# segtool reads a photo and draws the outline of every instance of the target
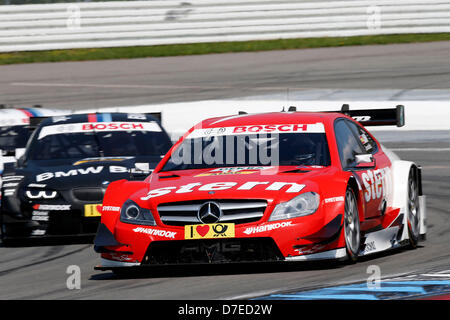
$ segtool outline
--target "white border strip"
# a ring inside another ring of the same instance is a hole
[[[347,253],[345,248],[341,248],[337,249],[327,251],[311,254],[298,256],[294,257],[288,257],[287,256],[286,261],[303,261],[316,260],[337,259],[346,257]]]

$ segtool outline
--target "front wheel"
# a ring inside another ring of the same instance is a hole
[[[356,262],[360,246],[360,225],[358,207],[356,197],[353,190],[349,186],[346,191],[345,201],[344,224],[344,233],[347,255],[350,262]]]

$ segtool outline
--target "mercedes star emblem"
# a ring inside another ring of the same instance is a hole
[[[215,223],[219,221],[222,215],[222,211],[220,208],[219,204],[218,204],[214,202],[206,202],[199,208],[198,213],[198,218],[200,222],[207,224],[211,223]]]

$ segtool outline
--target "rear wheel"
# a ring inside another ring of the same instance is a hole
[[[360,225],[358,208],[357,201],[356,197],[352,188],[348,187],[346,191],[345,201],[344,220],[344,234],[348,259],[352,262],[356,262],[360,246]]]
[[[416,171],[413,167],[409,173],[408,181],[407,208],[407,220],[409,239],[410,245],[412,248],[416,248],[418,243],[420,230],[419,229],[420,223],[420,219],[419,215],[420,211],[419,195],[417,177]]]

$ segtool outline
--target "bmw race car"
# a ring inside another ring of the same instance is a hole
[[[44,119],[32,118],[30,122],[40,122],[30,138],[25,153],[13,167],[5,167],[2,190],[3,194],[0,210],[2,237],[4,241],[20,238],[74,235],[95,235],[100,218],[99,208],[102,204],[105,189],[111,181],[127,178],[142,180],[148,175],[172,145],[169,137],[157,119],[147,114],[101,113],[49,117]]]
[[[372,125],[404,125],[404,110],[402,105],[392,109],[349,110],[346,106],[339,112],[283,112],[260,114],[246,114],[208,119],[193,127],[174,146],[145,181],[117,180],[108,186],[103,203],[101,221],[94,243],[96,251],[101,254],[101,265],[95,266],[97,270],[125,271],[124,267],[174,264],[276,261],[294,261],[332,259],[356,261],[358,257],[402,246],[415,246],[426,234],[426,207],[421,185],[421,167],[412,162],[401,160],[377,141],[364,127]]]

